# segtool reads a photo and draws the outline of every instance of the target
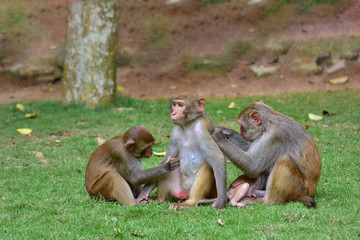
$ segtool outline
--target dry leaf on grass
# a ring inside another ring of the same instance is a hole
[[[311,113],[309,113],[308,116],[310,120],[319,121],[323,119],[323,117],[321,116],[316,115]]]
[[[16,110],[17,109],[20,111],[24,111],[25,110],[25,106],[22,104],[18,103],[16,106]]]
[[[37,113],[26,113],[25,116],[27,118],[35,118],[37,115]]]
[[[159,156],[163,156],[167,153],[165,152],[153,152],[154,155]]]
[[[32,129],[24,128],[21,128],[17,129],[17,132],[23,135],[30,135],[32,133]]]
[[[235,103],[236,102],[231,102],[228,107],[230,109],[239,109],[238,105],[237,107]]]

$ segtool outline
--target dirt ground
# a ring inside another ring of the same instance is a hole
[[[256,78],[253,72],[247,67],[253,62],[247,58],[242,58],[236,62],[236,66],[225,74],[196,71],[186,74],[175,69],[169,70],[172,63],[147,67],[141,66],[126,66],[117,68],[117,85],[124,89],[120,94],[138,98],[148,99],[163,97],[168,97],[179,92],[193,92],[201,96],[221,96],[277,94],[282,93],[312,91],[321,89],[330,90],[345,88],[360,88],[360,60],[346,61],[346,68],[331,74],[325,72],[332,64],[326,64],[321,74],[300,74],[290,70],[291,66],[287,63],[280,64],[276,73],[266,78]],[[236,16],[232,17],[231,13],[218,14],[205,9],[186,10],[194,7],[189,3],[183,8],[177,9],[177,17],[185,19],[189,16],[193,16],[195,10],[199,12],[195,20],[191,19],[182,25],[183,33],[175,32],[183,41],[187,41],[191,54],[203,55],[207,53],[219,52],[224,49],[224,38],[239,37],[247,38],[250,33],[266,31],[267,27],[255,21],[256,13],[254,6],[240,19]],[[360,36],[360,1],[354,0],[344,7],[335,15],[324,14],[319,18],[311,18],[286,23],[286,27],[269,36],[275,40],[285,40],[289,39],[298,40],[317,38],[323,38],[343,35],[350,36]],[[14,80],[0,75],[0,103],[39,100],[61,100],[61,78],[51,82],[38,82],[30,78],[26,78]],[[66,28],[66,1],[58,0],[50,3],[54,11],[46,11],[45,6],[41,13],[44,19],[54,17],[59,26],[53,32],[52,37],[34,45],[33,53],[42,53],[47,54],[46,47],[52,50],[54,44],[58,44],[61,38],[65,38]],[[131,52],[139,45],[140,34],[130,20],[129,23],[123,24],[120,41],[123,48]],[[329,79],[348,75],[349,81],[343,84],[334,85],[329,83]],[[152,10],[171,13],[176,8],[155,9],[148,7]],[[200,16],[213,16],[214,22],[206,23],[206,18]],[[200,26],[205,25],[206,31],[195,26],[195,22]],[[52,22],[48,22],[49,28],[53,28]],[[140,12],[127,17],[139,16]],[[223,15],[228,15],[229,19],[223,19]],[[63,13],[55,15],[55,10]],[[20,56],[13,61],[20,61]],[[235,9],[235,5],[227,9]],[[214,32],[222,32],[222,34],[214,34]]]
[[[296,77],[284,75],[278,76],[278,74],[267,78],[258,79],[254,77],[246,77],[246,74],[242,73],[237,74],[233,72],[228,78],[216,77],[192,80],[191,77],[182,79],[167,79],[164,81],[144,81],[132,82],[122,79],[118,79],[118,85],[125,87],[121,94],[135,98],[142,98],[147,99],[163,97],[169,97],[179,91],[192,92],[204,97],[213,96],[221,96],[252,95],[275,94],[294,92],[299,92],[321,90],[331,90],[347,88],[360,88],[360,69],[354,69],[350,65],[346,71],[350,79],[347,83],[336,85],[330,84],[328,76],[305,76]],[[10,81],[2,79],[1,84],[0,99],[0,103],[39,100],[61,100],[61,81],[54,83],[37,82],[30,79],[19,82],[11,83]]]

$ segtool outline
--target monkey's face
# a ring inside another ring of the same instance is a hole
[[[153,152],[152,147],[152,143],[151,145],[147,147],[144,149],[143,150],[141,153],[141,158],[150,158],[152,156]]]
[[[171,103],[171,120],[172,120],[174,124],[182,124],[185,122],[186,114],[186,102],[183,100],[172,100]]]
[[[243,126],[245,126],[244,119],[243,121],[242,117],[239,117],[237,121],[240,126],[240,133],[243,138],[244,139],[246,140],[247,135],[247,131],[245,127]]]
[[[264,131],[264,127],[262,125],[262,119],[259,112],[257,111],[251,110],[253,111],[248,111],[241,115],[240,116],[237,121],[241,126],[240,129],[241,135],[244,139],[252,142],[253,141],[259,138],[260,138]]]
[[[153,153],[152,146],[154,143],[155,142],[145,143],[144,141],[138,140],[133,148],[129,150],[133,156],[137,157],[138,158],[149,158],[151,157]]]

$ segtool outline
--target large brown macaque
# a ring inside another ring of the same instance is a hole
[[[138,197],[143,188],[143,184],[155,182],[161,177],[165,176],[172,171],[179,167],[180,163],[178,159],[170,158],[165,163],[153,168],[142,170],[141,158],[150,158],[153,152],[151,147],[154,143],[154,139],[151,133],[142,126],[129,128],[123,135],[117,136],[99,146],[93,153],[90,158],[87,167],[85,175],[85,180],[86,188],[90,196],[96,198],[100,197],[105,200],[116,200],[121,204],[128,205],[132,204],[135,205],[140,202],[133,199]]]
[[[170,156],[180,159],[180,168],[179,168],[158,180],[158,198],[160,202],[166,202],[174,198],[181,200],[186,200],[185,202],[172,204],[169,209],[182,209],[188,207],[194,206],[198,200],[208,198],[217,198],[211,207],[217,209],[224,209],[227,203],[226,192],[226,168],[224,156],[219,148],[211,136],[213,125],[211,121],[203,112],[205,108],[205,99],[188,95],[184,95],[171,98],[171,119],[175,125],[170,136],[170,141],[167,152],[164,158],[165,163]],[[149,188],[145,198],[150,192],[153,188]]]
[[[296,201],[304,203],[307,207],[316,207],[316,203],[312,197],[314,195],[316,187],[320,177],[321,165],[321,158],[316,143],[309,133],[299,124],[292,119],[275,111],[261,101],[250,105],[240,112],[237,122],[241,125],[240,134],[244,140],[250,143],[247,150],[242,149],[241,144],[233,144],[237,141],[230,140],[227,131],[232,131],[221,127],[216,127],[212,134],[214,139],[222,151],[234,164],[242,170],[247,178],[256,179],[260,176],[267,178],[266,186],[266,190],[264,198],[257,198],[250,201],[246,197],[238,203],[243,205],[249,202],[258,201],[268,204],[281,204],[290,201]],[[256,190],[260,190],[261,186],[256,186]]]

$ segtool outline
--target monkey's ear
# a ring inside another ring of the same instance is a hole
[[[206,102],[205,98],[199,98],[195,101],[197,101],[197,109],[199,112],[203,112],[205,108],[205,102]]]
[[[135,145],[135,141],[136,140],[130,139],[124,144],[126,149],[128,150]]]
[[[260,114],[256,111],[254,111],[250,113],[249,116],[251,119],[252,123],[258,126],[261,122],[261,118]]]

